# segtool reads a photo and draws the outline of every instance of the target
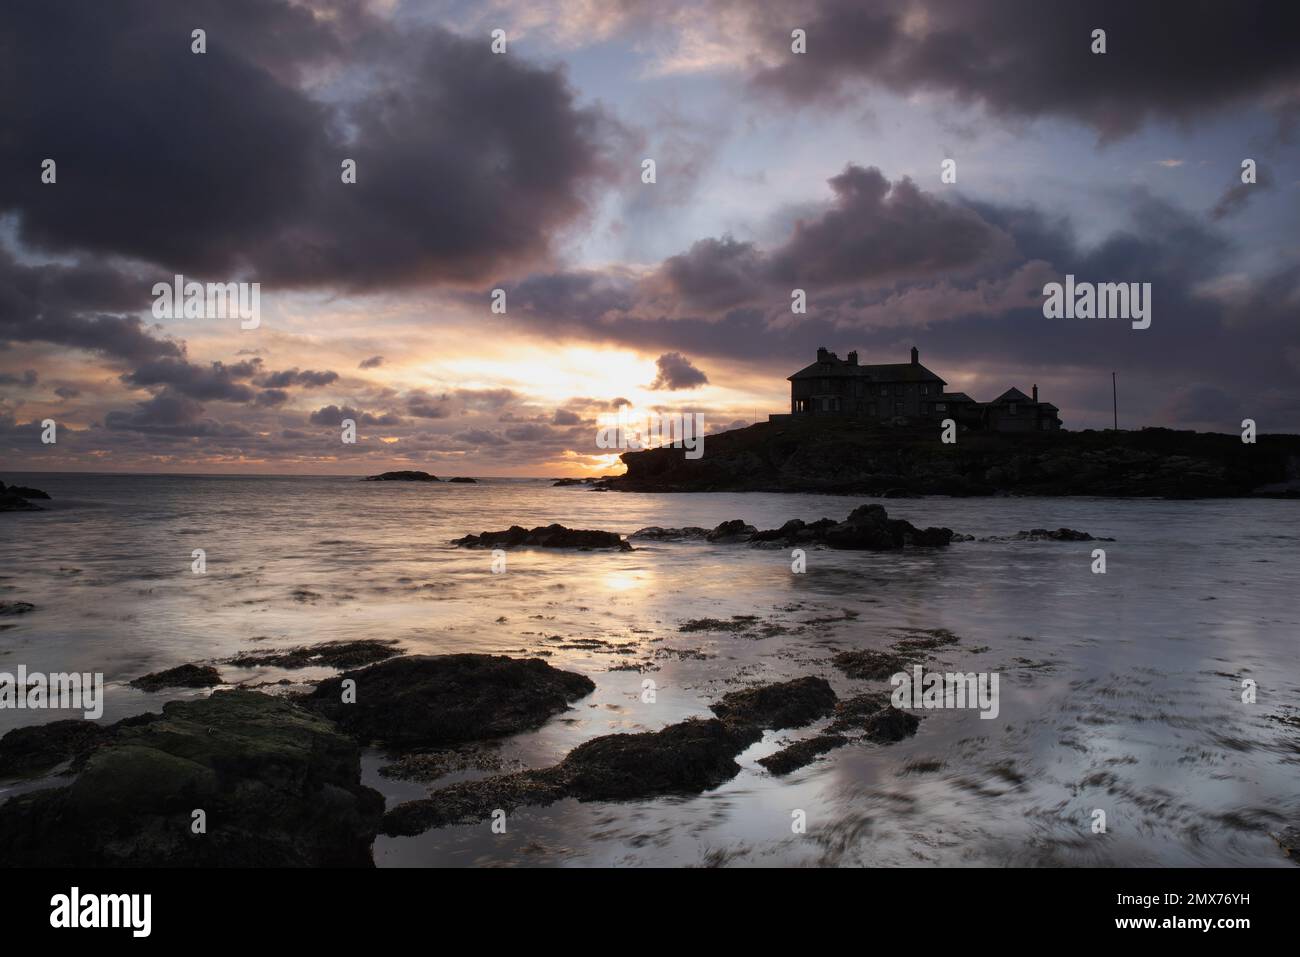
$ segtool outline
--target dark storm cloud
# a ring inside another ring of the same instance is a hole
[[[764,259],[752,243],[738,242],[728,235],[720,239],[705,239],[695,242],[688,252],[671,257],[663,263],[662,273],[669,286],[690,306],[710,310],[730,307],[751,299],[762,282],[765,269]]]
[[[293,369],[270,372],[258,378],[256,384],[263,387],[281,389],[296,385],[311,388],[321,387],[334,383],[339,377],[338,373],[330,370],[318,371]]]
[[[256,394],[252,388],[236,381],[237,376],[221,362],[213,362],[206,366],[189,362],[183,359],[166,357],[144,363],[120,378],[129,386],[144,388],[165,386],[184,396],[202,401],[217,400],[240,403],[251,401]]]
[[[18,236],[31,248],[123,255],[207,279],[240,273],[289,285],[373,288],[382,284],[480,280],[501,266],[536,259],[549,252],[550,232],[583,210],[589,187],[605,176],[604,141],[616,128],[601,112],[577,108],[561,72],[490,54],[486,43],[429,27],[400,26],[362,13],[362,4],[336,4],[336,16],[318,16],[288,0],[187,5],[129,0],[110,4],[19,3],[6,9],[0,106],[7,130],[0,140],[0,209],[18,213]],[[314,99],[301,77],[306,66],[335,71],[331,102]],[[200,22],[208,33],[208,53],[192,54],[189,31]],[[40,183],[40,161],[47,156],[59,162],[57,185]],[[344,157],[359,164],[356,185],[339,181]]]
[[[1264,106],[1276,106],[1300,84],[1300,5],[1272,0],[1247,0],[1229,5],[1214,3],[1135,3],[1130,0],[989,0],[977,4],[966,0],[811,0],[794,20],[808,32],[808,53],[790,55],[790,20],[785,4],[745,5],[756,35],[777,63],[755,72],[754,83],[796,102],[838,97],[859,80],[905,95],[940,91],[962,102],[982,103],[991,113],[1013,117],[1059,116],[1083,121],[1107,138],[1130,133],[1151,117],[1188,122],[1247,99]],[[1091,53],[1091,32],[1098,27],[1107,31],[1107,53]]]
[[[282,389],[272,388],[261,391],[255,398],[255,405],[262,407],[275,407],[283,404],[289,399],[289,393]]]
[[[781,281],[827,283],[860,282],[873,279],[955,272],[973,266],[1001,249],[1004,254],[1009,248],[1008,238],[969,208],[944,201],[922,191],[907,177],[891,185],[879,170],[851,165],[829,181],[835,195],[834,206],[812,221],[798,223],[790,240],[773,254],[767,271]]]
[[[360,425],[375,426],[395,426],[404,424],[402,417],[392,413],[384,413],[380,415],[364,412],[352,407],[341,407],[332,404],[316,410],[309,415],[309,422],[316,425],[341,426],[343,419],[351,419]]]
[[[149,399],[138,403],[133,411],[110,411],[105,418],[105,428],[115,431],[129,431],[174,438],[198,438],[216,436],[231,438],[251,435],[243,427],[226,425],[204,417],[204,406],[193,398],[168,390],[164,390]]]
[[[656,361],[658,373],[655,379],[648,387],[652,390],[681,390],[697,388],[708,383],[707,375],[693,365],[687,357],[678,352],[671,352],[660,355]]]
[[[796,221],[789,237],[770,251],[730,238],[697,240],[687,252],[669,258],[652,274],[639,276],[625,270],[575,272],[533,275],[512,286],[511,316],[542,325],[583,331],[640,346],[675,345],[717,354],[724,342],[731,353],[763,348],[771,318],[790,315],[792,287],[804,288],[810,301],[831,301],[839,290],[861,290],[864,285],[926,280],[936,276],[958,278],[1016,261],[1015,242],[1009,231],[971,205],[945,200],[921,190],[907,177],[891,184],[878,169],[850,165],[828,181],[835,196],[823,208]],[[751,339],[736,342],[738,333]]]
[[[0,248],[0,342],[43,342],[97,353],[117,360],[140,361],[183,354],[178,342],[154,337],[137,317],[111,313],[140,309],[148,304],[148,286],[143,279],[104,265],[88,262],[30,265],[18,262],[10,253]]]

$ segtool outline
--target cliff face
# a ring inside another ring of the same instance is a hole
[[[1263,435],[1254,445],[1243,443],[1239,435],[1150,429],[1133,432],[1088,431],[1005,434],[967,432],[959,435],[955,445],[942,445],[937,427],[914,429],[822,420],[793,424],[763,423],[705,438],[703,457],[687,460],[682,449],[665,448],[622,454],[627,474],[607,481],[608,489],[626,491],[748,491],[821,492],[885,495],[929,494],[978,495],[1004,494],[1193,497],[1243,496],[1252,494],[1295,495],[1300,488],[1300,435]]]

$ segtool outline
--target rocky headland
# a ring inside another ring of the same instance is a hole
[[[1238,435],[1167,430],[1000,433],[960,432],[954,445],[942,444],[938,427],[892,427],[823,418],[800,422],[761,423],[708,437],[702,458],[686,459],[683,449],[666,447],[622,454],[626,474],[601,480],[594,486],[617,491],[738,491],[813,492],[894,497],[929,494],[962,496],[999,495],[1146,497],[1182,498],[1259,496],[1300,497],[1300,435],[1260,435],[1252,445]]]

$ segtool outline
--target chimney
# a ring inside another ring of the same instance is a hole
[[[916,347],[912,347],[911,352],[911,365],[919,365],[919,352]]]
[[[858,354],[856,350],[848,352],[847,359],[849,365],[856,366],[858,365]]]
[[[1032,399],[1034,403],[1038,403],[1039,399],[1038,394],[1038,387],[1035,383],[1032,388]]]
[[[825,363],[830,361],[830,354],[825,347],[819,347],[817,350],[817,361],[820,363]]]

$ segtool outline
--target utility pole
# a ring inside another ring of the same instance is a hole
[[[1113,370],[1112,375],[1113,409],[1114,417],[1114,430],[1118,431],[1117,402],[1117,395],[1116,374]]]

